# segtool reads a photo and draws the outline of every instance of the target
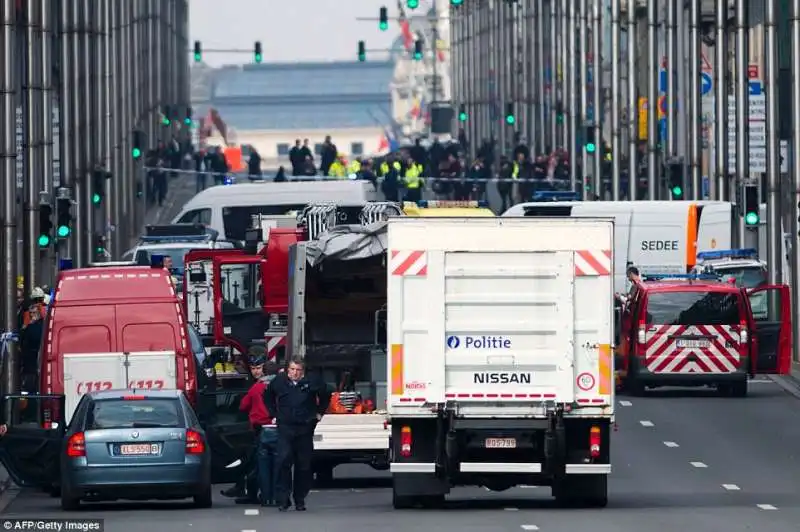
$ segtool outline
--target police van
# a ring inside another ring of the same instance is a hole
[[[501,216],[550,217],[609,217],[615,220],[615,240],[614,244],[615,262],[615,290],[619,292],[625,291],[627,264],[635,264],[640,270],[655,274],[686,274],[696,265],[698,252],[731,248],[732,234],[737,226],[734,222],[735,211],[732,203],[715,201],[601,201],[591,202],[569,201],[521,203],[512,207]]]

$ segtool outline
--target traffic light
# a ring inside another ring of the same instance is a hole
[[[451,0],[450,2],[452,6],[459,6],[463,4],[463,0]]]
[[[407,7],[412,10],[417,9],[419,6],[419,0],[407,0]]]
[[[379,29],[382,31],[387,31],[389,26],[388,17],[388,11],[386,7],[381,7],[379,13]]]
[[[415,41],[414,46],[414,60],[418,61],[422,60],[423,56],[423,45],[422,40],[419,39]]]
[[[468,117],[466,110],[465,104],[460,104],[459,107],[459,112],[458,117],[460,122],[466,122]]]
[[[366,52],[365,41],[358,41],[358,60],[363,63],[366,59]]]
[[[760,206],[758,186],[756,185],[744,185],[744,218],[746,226],[757,226],[760,221]]]
[[[563,124],[564,122],[564,110],[563,103],[559,100],[556,104],[556,120],[558,124]]]
[[[95,234],[93,237],[93,254],[95,262],[101,262],[106,258],[105,237],[100,234]]]
[[[514,107],[513,103],[509,102],[510,103],[506,103],[505,118],[506,123],[510,125],[515,124],[516,120],[514,112]]]
[[[161,114],[162,126],[169,126],[171,123],[171,107],[168,105],[164,105],[162,108]]]
[[[255,62],[259,64],[261,63],[263,59],[262,44],[260,41],[256,41],[254,47],[254,58]]]
[[[203,61],[202,60],[202,53],[201,42],[199,41],[194,41],[194,61],[198,63]]]
[[[41,203],[39,206],[39,229],[38,244],[40,248],[47,248],[50,244],[52,240],[53,223],[52,216],[52,206],[47,203]]]
[[[142,157],[144,146],[144,135],[142,131],[138,130],[133,130],[132,141],[131,154],[134,159],[138,159]]]
[[[191,107],[187,107],[186,110],[186,114],[184,120],[185,125],[190,126],[193,124],[193,110]]]
[[[68,198],[59,198],[57,201],[57,225],[56,234],[58,238],[63,239],[67,238],[71,235],[73,218],[71,210],[72,210],[72,201]]]
[[[597,148],[596,144],[595,135],[595,129],[593,125],[586,125],[585,128],[585,148],[587,153],[595,153]]]
[[[110,174],[100,167],[92,172],[92,204],[97,206],[101,204],[105,196],[105,181],[110,178]]]
[[[670,162],[667,166],[669,190],[673,200],[679,200],[683,199],[683,163],[678,161]]]

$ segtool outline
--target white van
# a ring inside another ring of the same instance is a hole
[[[615,290],[620,292],[625,290],[625,278],[626,264],[630,262],[637,266],[641,273],[686,274],[696,265],[698,252],[730,248],[736,226],[733,222],[734,211],[732,203],[713,201],[599,201],[595,202],[534,202],[515,205],[501,216],[572,217],[598,217],[615,218],[614,264]]]
[[[244,183],[211,187],[199,193],[186,203],[171,223],[201,223],[217,231],[228,240],[244,240],[246,231],[250,226],[252,214],[282,215],[292,211],[300,211],[309,204],[327,202],[334,203],[342,207],[354,207],[356,221],[352,222],[343,219],[340,223],[359,223],[357,219],[362,207],[368,202],[378,200],[378,194],[375,188],[370,182],[358,180],[340,180],[335,181],[311,181],[272,183]]]

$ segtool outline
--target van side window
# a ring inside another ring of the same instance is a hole
[[[199,223],[207,225],[211,224],[211,220],[212,214],[211,209],[197,209],[188,212],[181,217],[178,221],[178,223]]]

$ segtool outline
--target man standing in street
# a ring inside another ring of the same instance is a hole
[[[313,438],[315,427],[327,410],[330,402],[330,393],[324,382],[319,379],[310,378],[305,375],[305,363],[302,358],[293,358],[289,363],[286,372],[278,375],[266,389],[264,396],[265,405],[277,420],[278,434],[277,457],[276,463],[277,471],[276,496],[280,511],[287,511],[290,506],[290,493],[292,493],[296,511],[306,511],[305,499],[311,488],[312,478],[311,462],[313,451]],[[294,465],[294,474],[292,479],[292,469]]]

